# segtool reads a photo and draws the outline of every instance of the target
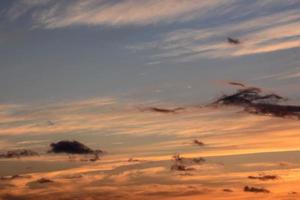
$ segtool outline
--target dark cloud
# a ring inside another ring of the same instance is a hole
[[[274,175],[261,175],[257,176],[248,176],[249,179],[254,179],[264,181],[270,180],[274,180],[278,179],[278,176]]]
[[[205,160],[205,159],[200,157],[198,158],[185,158],[180,156],[180,154],[175,154],[172,158],[174,163],[171,166],[171,170],[174,171],[192,171],[196,169],[192,167],[189,167],[189,165],[197,164],[201,164],[206,161]]]
[[[235,93],[227,95],[227,94],[222,96],[210,105],[219,106],[238,106],[244,108],[245,111],[253,114],[268,115],[279,117],[295,117],[300,120],[300,106],[288,105],[281,104],[282,102],[287,101],[287,99],[277,94],[273,93],[264,93],[262,89],[255,87],[247,87],[243,84],[239,85],[243,88],[242,89],[238,89]],[[234,85],[237,85],[240,83],[232,82],[228,84],[234,83]]]
[[[244,189],[245,192],[261,193],[270,193],[270,191],[264,188],[260,188],[256,187],[245,186]]]
[[[176,171],[191,171],[195,170],[195,168],[189,167],[182,164],[176,163],[171,166],[171,170]]]
[[[38,153],[31,150],[23,149],[19,150],[13,150],[5,152],[0,153],[0,159],[3,158],[19,158],[24,157],[39,156],[39,154]]]
[[[280,118],[290,117],[300,119],[300,106],[296,105],[288,105],[284,102],[288,101],[288,99],[275,93],[265,93],[261,88],[255,87],[251,87],[239,82],[232,82],[230,81],[225,83],[227,84],[239,87],[237,91],[232,94],[227,94],[223,95],[208,106],[236,106],[244,108],[245,111],[252,114],[263,115],[268,115],[276,117],[282,117]],[[171,113],[176,114],[180,111],[188,109],[185,107],[179,107],[171,109],[155,107],[142,108],[144,109],[139,108],[140,111],[148,111],[160,113],[171,114]]]
[[[242,83],[238,82],[228,81],[229,82],[225,82],[230,85],[231,85],[245,88],[246,86]]]
[[[197,139],[196,139],[192,142],[195,144],[199,146],[204,146],[205,144],[201,141]]]
[[[60,141],[56,143],[52,143],[50,144],[51,150],[48,152],[55,153],[60,153],[77,154],[93,154],[95,151],[91,149],[85,145],[77,141]]]
[[[194,170],[192,168],[190,169],[186,166],[183,164],[184,158],[179,155],[181,154],[174,154],[172,158],[174,162],[171,166],[171,170],[174,171],[190,171]]]
[[[223,189],[223,192],[233,192],[233,190],[231,189]]]
[[[77,141],[69,141],[65,140],[67,141],[60,141],[56,143],[51,143],[50,146],[51,149],[47,152],[52,153],[61,153],[74,154],[89,155],[93,155],[93,158],[86,159],[82,159],[82,161],[90,161],[94,162],[100,159],[100,154],[101,154],[105,153],[101,150],[94,150],[81,143]],[[70,157],[71,159],[73,158],[71,157]]]
[[[42,184],[48,183],[52,183],[55,181],[45,178],[41,178],[37,180],[36,181],[36,182]]]
[[[290,192],[289,191],[289,195],[297,195],[298,193],[294,191]]]
[[[194,163],[198,164],[202,163],[206,161],[205,159],[201,157],[193,158],[187,158],[183,157],[179,154],[176,154],[172,156],[173,161],[176,163],[194,164],[196,164]]]
[[[241,43],[239,39],[234,38],[230,37],[229,38],[228,36],[227,41],[229,44],[237,45]]]
[[[139,162],[141,160],[133,158],[132,157],[128,159],[128,162]]]
[[[168,113],[173,113],[173,114],[178,112],[179,111],[186,109],[182,107],[179,107],[171,109],[164,108],[154,107],[147,107],[149,108],[138,109],[142,111],[147,111],[161,113],[170,114]]]

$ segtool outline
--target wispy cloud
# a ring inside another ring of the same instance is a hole
[[[3,177],[2,184],[8,187],[6,188],[1,187],[0,194],[1,199],[57,199],[58,196],[68,199],[99,199],[100,196],[106,199],[153,199],[154,197],[160,199],[173,199],[178,197],[194,199],[250,199],[254,197],[250,194],[243,191],[244,184],[248,184],[267,188],[272,191],[269,195],[271,199],[280,199],[287,196],[292,189],[297,191],[298,187],[299,168],[295,166],[278,167],[278,165],[268,165],[279,160],[293,159],[291,152],[284,153],[274,153],[262,155],[256,154],[257,158],[252,155],[246,155],[234,157],[207,158],[221,160],[226,166],[226,168],[212,163],[200,165],[192,174],[184,173],[175,173],[169,170],[170,161],[168,160],[145,162],[130,164],[115,160],[111,162],[110,158],[104,158],[101,163],[90,165],[79,166],[75,168],[63,169],[56,171],[48,171],[29,174]],[[249,168],[247,164],[254,164],[258,160],[271,161],[262,165],[267,164],[267,168],[263,168],[265,173],[274,174],[283,180],[271,181],[267,183],[257,183],[248,179],[249,174],[256,174],[258,170]],[[232,188],[232,194],[224,196],[223,187]]]
[[[234,14],[226,14],[226,21],[218,20],[224,22],[213,25],[202,24],[199,28],[190,28],[180,29],[170,32],[164,34],[155,40],[130,46],[131,49],[140,50],[155,50],[156,54],[152,56],[157,60],[170,59],[180,61],[189,61],[201,58],[218,58],[235,57],[273,52],[300,47],[300,22],[299,24],[300,15],[298,11],[300,5],[297,4],[293,1],[288,2],[296,6],[280,11],[270,11],[278,2],[264,2],[257,2],[252,5],[250,14],[247,17],[243,16],[243,12],[247,12],[247,6],[237,6],[233,4],[227,8]],[[242,43],[238,45],[233,45],[228,43],[226,37],[237,37]],[[265,11],[265,15],[260,15],[257,11]]]
[[[224,110],[202,109],[192,107],[177,115],[175,114],[167,115],[154,112],[140,112],[135,106],[125,105],[119,105],[115,99],[107,98],[98,98],[83,101],[52,105],[37,107],[23,106],[17,109],[7,108],[0,116],[2,120],[0,137],[5,138],[7,144],[2,148],[25,148],[29,146],[35,149],[45,147],[56,140],[65,139],[77,139],[79,135],[84,135],[86,140],[82,141],[94,148],[100,146],[109,152],[113,149],[124,155],[138,156],[143,155],[154,155],[152,154],[164,155],[178,151],[196,148],[192,140],[200,137],[205,143],[201,152],[206,155],[233,154],[244,152],[258,152],[264,150],[284,149],[288,150],[293,149],[298,149],[297,143],[299,136],[296,134],[299,129],[299,122],[295,120],[288,120],[276,119],[269,117],[259,117],[235,112],[239,110]],[[122,137],[117,137],[117,141],[124,144],[116,148],[112,143],[116,140],[105,142],[108,136],[114,138],[118,135],[122,135]],[[145,138],[144,142],[133,138]],[[37,140],[34,144],[29,142],[29,140]],[[14,138],[19,138],[16,145]],[[49,119],[54,123],[49,125]],[[26,135],[26,140],[24,141],[24,135]],[[146,138],[152,138],[150,141]],[[133,105],[137,104],[132,102]]]
[[[45,5],[51,1],[49,0],[20,0],[15,2],[6,12],[7,17],[11,20],[15,20],[22,16],[26,14],[30,11],[35,8],[38,8],[44,5]]]
[[[274,79],[278,80],[295,79],[299,79],[300,77],[300,67],[298,67],[294,68],[294,69],[279,73],[275,73],[270,75],[263,76],[255,79],[253,80],[259,80]]]
[[[35,24],[35,25],[46,28],[56,28],[77,25],[111,25],[115,26],[126,25],[144,25],[162,22],[186,21],[206,14],[215,8],[234,1],[235,0],[213,1],[209,1],[189,0],[185,1],[177,0],[142,0],[138,1],[130,0],[115,1],[103,0],[76,0],[71,2],[63,0],[61,1],[45,0],[41,2],[32,0],[18,0],[8,12],[8,16],[12,19],[16,19],[25,14],[30,13]]]
[[[131,45],[130,49],[141,50],[147,49],[155,50],[154,60],[148,63],[158,63],[165,59],[188,61],[205,57],[212,58],[217,58],[234,57],[266,53],[300,47],[300,26],[299,1],[295,0],[291,0],[283,2],[278,0],[272,1],[267,0],[259,1],[213,0],[209,1],[191,0],[182,1],[180,0],[142,0],[138,1],[130,0],[115,1],[101,0],[76,0],[71,2],[66,0],[59,1],[51,0],[35,1],[37,0],[16,0],[6,12],[6,16],[11,20],[16,20],[24,16],[30,19],[33,27],[49,29],[61,28],[73,26],[121,26],[136,25],[141,26],[157,24],[166,24],[176,22],[188,22],[192,20],[198,20],[192,23],[193,28],[175,29],[175,31],[165,33],[155,40]],[[238,37],[241,42],[241,45],[230,45],[225,41],[228,36]]]

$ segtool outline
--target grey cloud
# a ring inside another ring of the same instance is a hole
[[[294,105],[290,105],[280,104],[280,102],[287,101],[287,99],[277,94],[273,93],[269,93],[265,94],[262,89],[255,87],[247,87],[243,86],[234,93],[228,95],[226,94],[219,98],[214,102],[210,105],[220,106],[218,105],[229,106],[236,106],[244,108],[245,111],[254,114],[269,115],[277,117],[294,117],[300,120],[300,106]]]

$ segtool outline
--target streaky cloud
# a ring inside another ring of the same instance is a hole
[[[59,1],[51,0],[40,2],[31,0],[23,1],[19,0],[9,9],[7,14],[10,19],[15,20],[28,13],[31,13],[34,26],[40,27],[48,29],[67,27],[77,25],[85,25],[92,26],[105,25],[112,26],[135,25],[146,25],[160,23],[167,23],[179,21],[186,21],[205,15],[211,10],[222,7],[222,6],[233,2],[236,0],[215,1],[217,0],[209,1],[189,0],[185,1],[175,0],[141,0],[137,1],[127,0],[120,1],[98,0],[81,0],[69,1],[65,0]]]
[[[284,105],[279,103],[283,101],[287,101],[287,99],[279,95],[274,93],[270,93],[264,94],[262,89],[255,87],[244,87],[236,91],[235,93],[227,95],[227,94],[224,95],[211,104],[212,105],[238,106],[244,108],[245,111],[254,114],[269,115],[277,117],[294,117],[300,120],[300,106],[294,105]]]

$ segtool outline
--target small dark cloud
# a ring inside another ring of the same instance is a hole
[[[138,109],[141,111],[147,111],[160,113],[169,114],[173,113],[173,114],[178,112],[179,111],[186,109],[182,107],[179,107],[171,109],[164,108],[154,107],[147,107],[149,108]]]
[[[226,189],[228,188],[224,189],[223,188],[223,192],[233,192],[233,190],[231,189]]]
[[[298,193],[294,191],[287,193],[290,195],[298,195]]]
[[[55,181],[45,178],[41,178],[37,180],[36,181],[36,182],[42,184],[48,183],[52,183]]]
[[[192,171],[196,169],[192,167],[189,167],[189,165],[197,164],[201,164],[206,161],[205,160],[205,159],[200,157],[198,158],[185,158],[181,156],[179,155],[181,154],[175,154],[172,158],[174,163],[173,164],[171,167],[171,170],[174,171]]]
[[[235,86],[244,87],[242,88],[247,87],[242,83],[238,82],[234,82],[231,81],[227,82],[227,84]]]
[[[184,158],[179,155],[181,154],[176,153],[178,154],[173,155],[172,158],[174,162],[175,163],[171,165],[171,170],[174,171],[191,171],[191,169],[187,169],[189,168],[183,164]]]
[[[178,153],[174,155],[173,154],[172,158],[175,163],[180,163],[191,164],[195,164],[195,163],[197,164],[202,163],[206,161],[205,159],[201,157],[191,158],[187,158],[183,157],[179,154]]]
[[[192,142],[195,144],[199,146],[204,146],[205,144],[201,141],[197,139],[196,139]]]
[[[270,191],[264,188],[260,188],[256,187],[245,186],[244,188],[244,192],[248,192],[259,193],[270,193]]]
[[[249,179],[259,180],[264,181],[271,180],[275,180],[279,178],[277,175],[260,175],[258,176],[248,176]]]
[[[172,165],[171,168],[172,171],[191,171],[195,170],[195,168],[189,167],[182,164],[181,164],[176,163]]]
[[[38,156],[40,155],[36,152],[31,150],[26,149],[22,149],[20,150],[13,150],[5,152],[0,153],[0,159],[3,158],[18,158],[25,157]]]
[[[241,43],[239,39],[230,37],[229,38],[228,36],[227,41],[229,44],[237,45]]]
[[[54,126],[56,124],[52,121],[48,120],[47,123],[48,126]]]

